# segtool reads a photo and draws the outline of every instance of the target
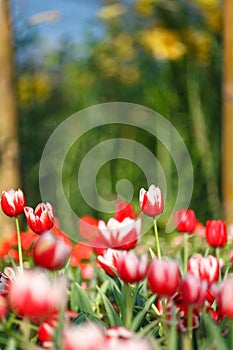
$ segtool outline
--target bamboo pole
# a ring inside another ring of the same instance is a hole
[[[233,0],[224,0],[223,5],[223,59],[222,104],[222,181],[223,203],[223,207],[224,217],[228,224],[233,222]]]
[[[9,0],[0,0],[0,196],[2,191],[3,190],[9,188],[16,188],[19,186],[19,182],[18,137],[17,110],[16,103],[14,77],[12,43],[12,33],[10,19]],[[14,221],[2,214],[0,209],[0,236],[11,233],[14,228]]]

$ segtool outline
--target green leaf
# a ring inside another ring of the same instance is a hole
[[[148,247],[149,253],[152,259],[154,259],[156,256],[153,250],[149,247],[149,249]]]
[[[98,324],[102,327],[107,328],[108,326],[101,320],[95,316],[95,315],[82,312],[74,319],[73,319],[72,323],[76,325],[79,325],[85,322],[93,322]]]
[[[210,342],[214,340],[216,346],[215,349],[218,350],[228,350],[221,333],[221,327],[217,326],[214,322],[210,317],[209,315],[203,315],[205,325],[208,332],[208,337],[210,340]]]
[[[110,324],[110,326],[121,326],[123,325],[122,321],[109,300],[106,296],[97,285],[96,287],[104,303],[105,308],[107,316],[109,320]]]
[[[11,255],[8,253],[8,256],[11,264],[15,272],[15,273],[19,273],[19,269],[18,269],[17,265]]]
[[[93,313],[91,301],[90,300],[86,293],[79,284],[75,282],[72,286],[71,291],[71,308],[72,310],[77,312],[79,311],[88,313],[92,314]]]
[[[144,308],[135,316],[132,323],[131,330],[136,331],[140,325],[143,320],[143,319],[153,303],[155,301],[156,297],[155,295],[152,295],[147,301],[145,304]]]
[[[5,346],[5,350],[16,350],[16,344],[17,346],[16,341],[14,338],[10,338],[7,343],[6,348]]]

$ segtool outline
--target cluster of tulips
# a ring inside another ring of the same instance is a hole
[[[82,238],[81,246],[91,252],[83,258],[90,260],[88,273],[80,275],[80,269],[71,264],[78,247],[64,234],[55,234],[56,219],[51,203],[41,203],[34,209],[26,205],[25,195],[21,189],[2,191],[1,208],[5,214],[15,219],[16,227],[18,256],[16,260],[9,254],[10,266],[6,266],[1,273],[0,288],[0,344],[9,346],[11,340],[16,349],[109,350],[123,350],[127,349],[150,350],[162,349],[175,350],[179,345],[183,349],[197,349],[206,336],[206,349],[224,346],[226,341],[233,335],[233,278],[230,272],[232,268],[231,255],[226,262],[220,256],[220,252],[227,244],[228,237],[226,223],[221,220],[208,220],[205,229],[205,242],[214,251],[214,255],[196,253],[190,252],[189,238],[196,234],[197,222],[194,210],[182,209],[175,213],[176,229],[182,236],[182,253],[176,258],[167,257],[161,250],[157,225],[157,221],[164,208],[164,199],[159,187],[151,185],[147,191],[142,188],[139,197],[139,204],[142,212],[137,218],[131,205],[122,201],[117,204],[115,215],[106,222],[90,217],[83,217],[79,222],[79,232]],[[155,242],[153,249],[140,245],[143,214],[153,218]],[[24,214],[33,239],[30,244],[31,255],[25,260],[22,244],[23,235],[19,226],[19,217]],[[201,328],[201,334],[199,338],[197,331]],[[208,337],[208,331],[213,334]]]

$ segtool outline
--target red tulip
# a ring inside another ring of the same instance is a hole
[[[151,264],[149,269],[148,276],[148,282],[149,286],[153,293],[154,293],[161,297],[164,296],[172,296],[177,290],[179,286],[180,280],[180,273],[178,263],[174,260],[163,259],[159,260],[160,259],[154,259]]]
[[[182,209],[176,212],[176,222],[177,230],[180,232],[187,233],[191,233],[195,230],[196,224],[196,218],[195,214],[193,210]]]
[[[116,204],[116,209],[115,216],[114,216],[117,221],[122,222],[125,218],[130,217],[128,218],[134,219],[135,217],[133,208],[131,204],[122,201]]]
[[[126,341],[133,338],[133,332],[129,330],[122,326],[114,326],[107,329],[106,328],[105,334],[105,338],[108,342],[109,339],[110,341],[118,339],[122,340],[126,340]]]
[[[222,315],[230,318],[233,319],[233,305],[232,301],[233,291],[233,279],[232,277],[228,277],[228,278],[224,280],[218,285],[214,285],[211,287],[211,291],[213,295],[216,299],[218,307],[218,312]]]
[[[96,236],[98,236],[98,220],[91,216],[82,216],[78,222],[78,226],[81,237],[89,241],[93,240]]]
[[[202,306],[205,300],[208,285],[206,280],[202,280],[190,274],[187,274],[185,278],[181,281],[180,288],[180,290],[182,301],[185,305],[195,307],[197,308]]]
[[[140,259],[137,257],[133,251],[124,251],[121,255],[119,259],[117,267],[117,271],[119,276],[124,282],[131,283],[136,283],[142,280],[146,277],[149,265],[148,262],[148,258],[146,254],[143,254]]]
[[[57,326],[58,328],[58,322],[59,314],[56,310],[47,320],[40,324],[37,335],[38,335],[38,338],[42,344],[43,348],[48,350],[50,349],[54,349],[54,343],[56,331]],[[64,319],[65,323],[70,324],[71,324],[72,319],[78,317],[78,314],[75,312],[70,310],[66,310],[64,314]]]
[[[61,238],[56,238],[49,230],[40,236],[37,240],[33,248],[33,255],[34,263],[39,266],[52,270],[58,269],[64,266],[71,252],[71,247],[66,244]]]
[[[53,227],[54,221],[54,212],[53,208],[51,204],[47,202],[46,204],[42,203],[38,204],[34,211],[33,208],[32,208],[28,206],[24,208],[24,212],[27,220],[28,225],[32,231],[33,231],[38,234],[40,234],[51,229]]]
[[[107,273],[111,276],[115,276],[118,268],[118,263],[122,252],[118,250],[112,249],[108,248],[110,249],[107,249],[103,256],[101,255],[98,256],[98,261],[100,265],[105,271]]]
[[[224,221],[220,220],[214,221],[216,220],[208,220],[206,224],[206,239],[209,245],[213,247],[223,247],[226,245],[227,241],[227,233],[226,224]]]
[[[153,217],[158,215],[161,214],[164,208],[164,201],[161,189],[160,188],[155,186],[156,185],[151,185],[147,191],[143,188],[141,188],[139,196],[140,207],[145,214],[149,216],[153,216]]]
[[[105,225],[105,222],[101,220],[98,225],[99,229],[99,241],[97,246],[104,248],[124,249],[128,250],[132,248],[137,242],[139,238],[141,231],[141,220],[140,218],[136,220],[127,217],[121,222],[112,217]]]
[[[11,281],[10,285],[8,298],[10,307],[16,312],[18,316],[25,316],[33,320],[38,320],[47,318],[55,311],[60,309],[66,301],[66,284],[64,280],[60,279],[54,280],[51,282],[46,275],[36,271],[24,271],[24,273],[16,275],[13,281]]]
[[[22,213],[24,212],[24,208],[26,204],[26,202],[25,197],[23,192],[20,188],[16,191],[12,189],[5,191],[2,192],[1,201],[1,205],[3,212],[7,215],[11,217],[17,216]]]
[[[201,279],[201,280],[205,280],[209,283],[207,284],[210,285],[218,281],[219,275],[219,263],[217,258],[211,255],[207,256],[208,257],[203,257],[199,254],[196,254],[190,258],[188,262],[188,272],[193,275]]]

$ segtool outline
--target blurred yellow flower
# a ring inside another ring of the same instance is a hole
[[[153,14],[155,6],[154,5],[156,2],[156,0],[136,0],[136,4],[135,2],[134,7],[135,12],[141,16],[145,17],[150,16]]]
[[[52,88],[51,83],[47,75],[38,72],[33,75],[25,74],[19,77],[18,82],[17,88],[18,92],[19,104],[23,107],[27,107],[32,103],[35,101],[41,103],[45,101],[50,97]]]
[[[197,58],[200,63],[207,66],[210,60],[211,52],[212,36],[207,32],[199,30],[189,29],[185,34],[186,39],[187,41],[187,45],[189,49],[190,54]]]
[[[95,60],[98,67],[106,76],[111,77],[115,75],[116,75],[119,66],[118,62],[114,58],[103,52],[97,55]]]
[[[201,7],[203,7],[205,9],[212,9],[216,8],[220,6],[220,2],[222,1],[219,0],[191,0],[195,3]]]
[[[133,59],[135,56],[135,49],[134,51],[132,36],[131,36],[127,33],[120,33],[117,37],[113,38],[112,49],[112,53],[113,53],[120,58],[128,60]]]
[[[186,48],[184,44],[180,40],[177,34],[172,30],[161,27],[157,27],[157,28],[150,30],[145,31],[142,35],[142,42],[145,46],[147,48],[151,50],[156,59],[161,60],[177,60],[181,58],[186,52]]]
[[[116,3],[114,4],[113,4],[102,7],[98,13],[98,17],[102,20],[104,21],[108,21],[118,17],[122,15],[126,12],[126,8],[125,6],[121,4]]]
[[[207,26],[214,31],[218,32],[221,30],[222,26],[222,11],[219,9],[211,9],[213,10],[206,11],[204,14],[204,16]]]
[[[118,72],[118,77],[121,82],[122,83],[126,85],[132,85],[136,83],[139,79],[139,73],[138,68],[134,65],[130,64],[132,65],[124,65],[121,67],[120,68]]]

